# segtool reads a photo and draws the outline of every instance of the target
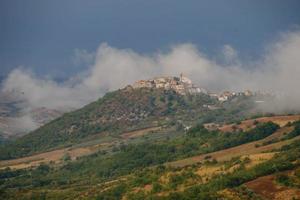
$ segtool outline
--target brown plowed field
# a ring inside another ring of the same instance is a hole
[[[268,175],[270,176],[266,176],[258,178],[245,184],[248,188],[252,190],[257,194],[267,199],[274,200],[288,200],[299,199],[300,197],[300,190],[295,188],[290,188],[278,185],[275,180],[275,179],[274,175]]]

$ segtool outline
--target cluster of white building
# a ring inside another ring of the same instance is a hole
[[[134,88],[162,88],[166,90],[171,90],[171,89],[182,95],[191,94],[204,93],[208,93],[205,89],[195,86],[190,79],[186,77],[181,74],[180,77],[170,77],[172,76],[164,77],[158,77],[153,79],[145,80],[140,80],[136,82],[131,86]]]
[[[265,95],[268,93],[258,92],[253,92],[249,90],[246,90],[242,92],[235,92],[225,91],[221,93],[218,94],[214,93],[209,93],[204,89],[194,85],[190,79],[180,74],[180,77],[174,77],[170,76],[162,77],[157,77],[152,79],[146,80],[140,80],[135,82],[132,86],[134,88],[162,88],[166,90],[173,90],[182,95],[191,94],[195,94],[202,93],[207,94],[212,97],[218,99],[218,101],[224,102],[229,100],[237,96],[245,96],[249,97],[250,96]]]
[[[233,97],[242,96],[250,97],[251,96],[264,96],[271,95],[270,93],[264,92],[253,92],[249,90],[246,90],[242,92],[235,92],[225,91],[219,94],[212,93],[208,94],[212,97],[216,98],[220,101],[225,102],[223,101],[227,101],[233,98]]]

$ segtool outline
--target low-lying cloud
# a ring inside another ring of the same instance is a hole
[[[136,80],[150,78],[154,76],[171,75],[178,75],[182,73],[189,77],[198,85],[212,91],[232,90],[237,91],[248,89],[272,92],[277,94],[276,109],[279,110],[289,109],[300,110],[300,91],[298,87],[300,86],[300,32],[296,31],[282,34],[279,40],[267,46],[264,54],[259,60],[255,60],[251,63],[240,60],[237,51],[231,46],[227,44],[220,53],[224,59],[224,64],[220,64],[215,60],[210,58],[200,51],[192,44],[181,44],[171,47],[169,51],[165,52],[157,52],[150,55],[140,54],[129,49],[119,49],[112,47],[107,44],[101,44],[96,52],[91,54],[85,51],[77,51],[78,58],[75,62],[80,62],[80,59],[86,62],[92,63],[85,71],[63,83],[59,83],[49,79],[38,77],[33,73],[23,68],[18,68],[12,71],[4,82],[2,91],[17,91],[22,99],[27,102],[29,108],[44,107],[54,109],[73,108],[77,108],[97,99],[108,91],[120,88],[132,83]]]

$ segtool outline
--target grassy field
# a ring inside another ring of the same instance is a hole
[[[220,130],[223,132],[231,132],[235,130],[236,129],[248,130],[254,127],[256,122],[260,122],[261,123],[266,122],[270,122],[270,121],[277,124],[282,127],[286,125],[287,123],[296,121],[300,119],[300,115],[292,115],[288,116],[284,115],[286,116],[280,116],[264,117],[253,119],[252,119],[241,121],[241,123],[239,124],[233,123],[235,124],[224,125],[218,128]]]
[[[140,137],[157,132],[157,131],[161,130],[161,127],[150,127],[152,128],[147,128],[133,131],[124,133],[120,135],[121,139],[111,139],[107,142],[101,139],[85,143],[86,144],[76,145],[79,147],[73,147],[56,150],[38,154],[17,159],[7,160],[0,161],[0,169],[8,167],[12,169],[20,169],[39,166],[42,163],[54,163],[58,164],[61,163],[62,159],[65,155],[69,155],[72,161],[79,157],[86,156],[101,150],[106,150],[112,148],[116,145],[122,142],[128,142],[128,140]]]
[[[19,169],[38,166],[42,163],[60,163],[63,157],[67,154],[74,160],[78,157],[86,156],[101,150],[105,150],[111,148],[121,142],[125,142],[129,140],[142,138],[144,136],[158,132],[163,129],[160,127],[150,127],[148,128],[122,133],[119,139],[113,138],[106,141],[102,138],[95,139],[90,142],[83,143],[69,148],[65,148],[16,159],[0,161],[0,169],[3,168],[9,167],[13,169]],[[256,145],[260,145],[265,142],[276,138],[280,138],[283,134],[291,131],[292,127],[283,127],[285,125],[289,122],[293,122],[299,119],[300,115],[295,115],[291,116],[283,116],[265,117],[242,121],[239,125],[235,124],[225,125],[219,128],[221,131],[226,132],[233,130],[232,126],[237,126],[242,129],[246,130],[255,126],[253,121],[263,122],[267,122],[271,121],[280,125],[282,128],[270,136],[262,140],[219,151],[199,156],[195,156],[190,158],[169,163],[166,165],[175,166],[184,166],[203,161],[205,157],[210,156],[218,160],[222,161],[230,159],[233,157],[262,152],[278,148],[293,141],[291,140],[279,142],[259,147],[255,147]]]
[[[172,162],[166,163],[167,166],[178,167],[182,167],[194,164],[205,161],[208,157],[211,159],[215,159],[218,161],[224,161],[229,160],[234,157],[243,156],[260,153],[277,149],[294,141],[298,139],[300,139],[300,136],[293,138],[293,139],[281,141],[267,145],[261,146],[258,145],[275,138],[279,138],[292,129],[292,127],[282,127],[277,131],[273,134],[261,140],[244,144],[234,147],[210,153],[192,157],[185,159]]]
[[[270,170],[274,165],[274,161],[283,150],[279,148],[300,139],[300,135],[288,140],[287,134],[297,129],[295,124],[287,125],[287,123],[297,120],[299,116],[278,116],[280,117],[258,118],[251,121],[247,120],[237,124],[245,127],[251,123],[254,130],[265,122],[271,121],[281,125],[264,138],[246,143],[234,143],[239,146],[231,147],[227,146],[222,150],[202,154],[198,152],[185,157],[178,157],[171,162],[164,161],[155,163],[150,158],[151,164],[146,166],[139,166],[125,173],[121,173],[116,176],[110,176],[106,178],[96,174],[106,167],[105,165],[111,161],[107,159],[103,162],[103,158],[113,158],[109,156],[123,155],[117,159],[127,161],[108,168],[118,167],[125,170],[140,159],[128,162],[132,157],[141,154],[143,158],[149,158],[150,154],[143,154],[144,149],[148,152],[158,147],[158,151],[154,151],[154,158],[167,151],[160,146],[152,146],[148,150],[146,143],[139,148],[126,149],[126,144],[137,144],[141,141],[146,142],[156,142],[163,145],[162,139],[168,142],[176,142],[177,146],[192,146],[187,141],[199,139],[200,136],[205,137],[213,136],[212,140],[216,143],[205,143],[200,145],[213,144],[217,145],[225,141],[217,140],[212,134],[216,133],[201,129],[176,136],[180,132],[160,127],[153,127],[121,133],[115,138],[97,139],[71,147],[43,153],[12,160],[0,161],[1,168],[9,167],[13,169],[32,168],[20,170],[21,176],[9,178],[11,182],[7,182],[6,187],[10,189],[11,197],[14,197],[13,192],[19,193],[15,196],[25,197],[30,199],[41,194],[47,195],[48,199],[56,199],[64,197],[68,199],[91,199],[101,196],[105,197],[122,195],[119,199],[127,200],[138,199],[149,199],[153,195],[158,199],[178,199],[171,197],[175,193],[189,194],[185,191],[193,191],[193,187],[204,187],[214,182],[215,191],[226,199],[242,200],[275,199],[283,200],[287,197],[300,197],[300,188],[281,185],[277,180],[278,172],[265,173],[256,167],[262,165],[266,169]],[[30,175],[34,172],[38,178],[39,175],[44,182],[27,182],[32,189],[20,188],[18,184],[22,186],[22,177]],[[221,138],[232,136],[236,138],[241,132],[223,133],[217,132]],[[243,137],[258,133],[254,131],[243,132]],[[233,187],[223,186],[227,181],[234,183]],[[82,158],[75,162],[76,158],[91,154],[100,151],[96,154]],[[37,167],[42,163],[52,163],[47,167]],[[65,176],[70,175],[66,180],[61,179],[61,169]],[[123,144],[126,153],[118,154]],[[286,168],[280,168],[280,173],[289,173]],[[15,172],[6,171],[5,176],[12,176]],[[85,169],[86,174],[82,175],[77,169]],[[251,171],[260,175],[250,178]],[[95,166],[95,172],[84,165]],[[105,149],[111,149],[109,153],[102,154]],[[65,155],[69,155],[69,160],[64,162]],[[232,174],[236,174],[238,178],[236,182]],[[49,172],[53,175],[43,179]],[[235,183],[245,178],[243,182],[237,184]],[[222,183],[220,177],[226,177]],[[174,138],[165,138],[173,135]],[[96,158],[98,162],[92,163]],[[281,161],[275,165],[280,166]],[[175,155],[171,152],[168,156]],[[288,171],[294,171],[290,167]],[[78,177],[72,180],[72,176]],[[29,184],[40,184],[35,186]],[[90,176],[87,180],[85,176]],[[119,147],[116,151],[112,150]],[[196,143],[198,147],[200,143]],[[51,184],[54,180],[55,184]]]

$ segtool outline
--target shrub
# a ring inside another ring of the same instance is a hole
[[[279,174],[277,175],[276,176],[276,181],[281,184],[285,186],[293,186],[293,183],[289,176],[285,174]]]

